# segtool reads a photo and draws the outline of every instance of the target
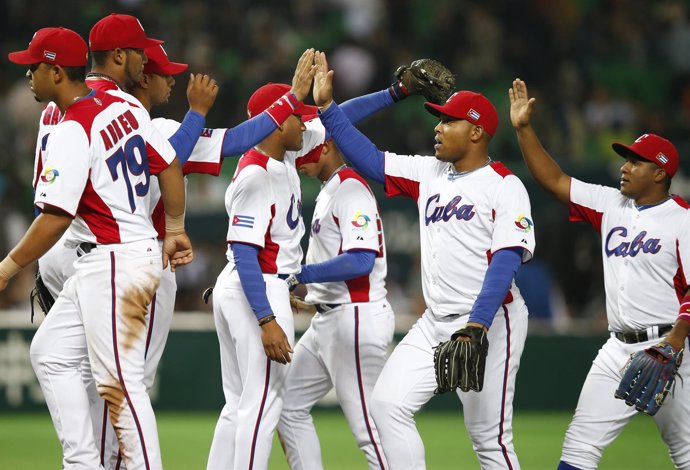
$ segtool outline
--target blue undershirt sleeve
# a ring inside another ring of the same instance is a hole
[[[380,183],[385,183],[385,159],[384,155],[370,140],[354,127],[337,104],[333,102],[330,107],[323,112],[319,111],[321,121],[335,142],[341,152],[354,168],[366,176]]]
[[[476,322],[490,328],[496,313],[506,296],[510,288],[516,273],[522,262],[523,248],[505,248],[494,253],[485,275],[484,281],[480,292],[473,306],[468,322]]]
[[[351,123],[355,124],[375,113],[393,104],[394,100],[388,90],[384,90],[372,93],[351,99],[341,104],[341,109]]]
[[[226,130],[225,137],[222,147],[221,153],[224,158],[230,157],[239,156],[268,137],[278,127],[275,122],[268,114],[264,112],[232,128]]]
[[[189,158],[203,130],[205,123],[205,117],[198,113],[190,110],[187,113],[179,128],[168,140],[176,152],[177,157],[181,165],[185,164]]]
[[[342,281],[348,280],[371,273],[375,264],[376,253],[368,250],[350,250],[324,262],[304,265],[301,271],[296,277],[303,284]]]
[[[258,320],[271,314],[272,310],[267,297],[265,284],[259,264],[258,259],[259,248],[253,245],[239,242],[233,242],[231,246],[236,267],[244,293],[257,319]]]

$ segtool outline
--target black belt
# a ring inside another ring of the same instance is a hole
[[[97,244],[88,242],[85,242],[78,245],[77,253],[78,257],[89,253],[98,246]]]
[[[288,274],[276,274],[276,275],[279,279],[283,280],[287,279],[290,275]]]
[[[623,332],[614,332],[614,336],[619,340],[627,344],[631,344],[648,341],[650,339],[646,330],[640,330],[640,331],[621,333]],[[672,330],[673,325],[658,326],[658,338],[660,338]]]
[[[336,308],[340,306],[342,304],[315,304],[315,309],[320,313],[325,313]]]

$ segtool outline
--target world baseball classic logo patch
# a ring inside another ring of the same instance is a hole
[[[41,177],[41,181],[48,184],[52,184],[56,180],[59,175],[59,174],[58,170],[51,167],[46,167]]]
[[[253,228],[255,218],[253,216],[239,215],[234,215],[232,222],[232,226],[236,227],[249,228]]]
[[[533,222],[522,214],[521,214],[516,218],[518,219],[514,222],[517,229],[525,233],[529,233],[532,230],[533,226]]]
[[[353,219],[351,223],[354,228],[360,230],[366,230],[371,220],[367,215],[361,213],[361,211],[357,211],[354,215]]]

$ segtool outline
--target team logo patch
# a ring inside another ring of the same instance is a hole
[[[526,233],[528,233],[532,230],[533,226],[533,222],[522,214],[520,214],[515,222],[514,222],[517,229]]]
[[[479,119],[481,115],[477,111],[472,108],[471,107],[467,113],[468,116],[474,120],[478,120]]]
[[[47,60],[51,61],[55,61],[56,57],[56,53],[51,51],[45,50],[43,52],[43,57]]]
[[[209,138],[212,136],[213,130],[214,129],[205,128],[202,130],[201,137],[205,137]]]
[[[350,223],[356,228],[362,230],[366,230],[371,220],[367,215],[361,213],[361,211],[357,211],[354,215],[353,219]]]
[[[51,167],[47,167],[44,171],[41,177],[41,181],[48,184],[52,184],[57,178],[59,174],[58,170]]]
[[[253,216],[239,215],[234,215],[232,222],[232,226],[246,228],[253,228],[255,218]]]
[[[661,164],[665,164],[669,161],[668,158],[662,153],[660,151],[656,157],[656,158]]]

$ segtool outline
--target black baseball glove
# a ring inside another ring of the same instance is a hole
[[[34,300],[36,299],[42,311],[47,315],[55,301],[42,279],[40,271],[36,272],[35,286],[30,293],[31,315],[31,321],[33,324],[34,312]]]
[[[409,94],[421,94],[430,102],[437,104],[444,104],[454,91],[456,77],[450,70],[441,63],[432,59],[419,59],[412,62],[409,66],[405,65],[401,66],[396,70],[395,75],[402,87]]]
[[[626,365],[622,379],[615,393],[615,397],[624,400],[627,405],[634,406],[636,410],[652,416],[656,414],[671,389],[682,361],[683,349],[677,351],[669,344],[663,341],[653,346],[631,355],[630,359]]]
[[[483,328],[475,326],[467,326],[453,333],[450,340],[439,344],[435,349],[434,362],[437,387],[434,393],[439,394],[455,391],[458,387],[465,392],[472,390],[479,392],[483,387],[485,366],[489,343],[487,337],[487,333]],[[461,337],[468,339],[457,340]]]

